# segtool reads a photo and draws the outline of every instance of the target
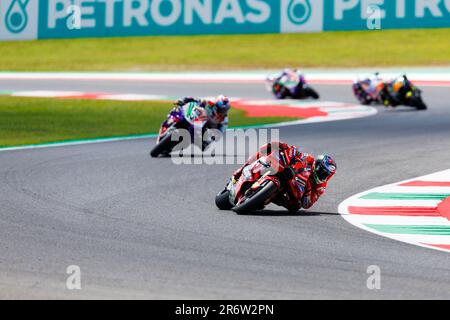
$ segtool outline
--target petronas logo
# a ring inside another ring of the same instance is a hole
[[[288,7],[288,14],[289,20],[293,23],[297,25],[301,25],[305,23],[310,19],[312,12],[312,7],[310,1],[311,0],[291,0]]]
[[[28,23],[28,15],[26,9],[30,0],[12,0],[12,1],[7,11],[5,18],[5,24],[8,30],[12,33],[21,33],[26,27]]]

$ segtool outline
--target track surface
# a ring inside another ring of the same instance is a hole
[[[428,112],[417,112],[411,109],[382,110],[374,117],[329,123],[286,127],[281,129],[281,139],[314,153],[325,152],[333,154],[338,162],[338,172],[326,195],[312,210],[302,214],[291,215],[274,206],[260,215],[241,216],[215,210],[214,194],[221,189],[236,165],[175,165],[168,159],[149,159],[148,152],[154,143],[154,139],[22,151],[0,152],[0,298],[201,298],[298,299],[305,298],[450,299],[450,255],[384,238],[353,227],[337,214],[338,203],[355,193],[378,186],[450,168],[450,94],[447,88],[425,88],[425,99],[431,107]],[[122,82],[0,81],[1,90],[72,90],[175,95],[212,95],[220,93],[242,97],[270,97],[260,85],[166,84]],[[348,86],[316,86],[325,100],[355,102]],[[82,274],[82,290],[68,291],[65,286],[67,265],[80,265]],[[367,290],[367,268],[370,264],[381,267],[381,290]]]

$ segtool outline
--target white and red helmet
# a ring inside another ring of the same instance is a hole
[[[210,114],[214,117],[222,117],[222,118],[227,116],[229,110],[230,110],[231,106],[229,98],[223,95],[219,95],[208,103],[210,108],[211,113]]]

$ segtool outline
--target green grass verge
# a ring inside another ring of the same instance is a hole
[[[162,122],[171,108],[171,102],[167,101],[132,102],[118,101],[112,101],[33,98],[5,97],[0,97],[0,147],[14,146],[93,138],[100,138],[157,133]],[[291,118],[276,117],[270,118],[247,118],[244,111],[233,109],[230,113],[230,126],[245,126],[294,120]]]
[[[269,68],[283,68],[287,66],[314,67],[369,67],[450,65],[450,29],[422,29],[420,30],[401,30],[330,32],[311,34],[196,36],[172,37],[142,37],[87,39],[47,40],[24,42],[0,42],[1,57],[0,62],[0,70],[9,71],[155,71],[178,70],[225,70]]]

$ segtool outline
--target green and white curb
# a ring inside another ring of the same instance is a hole
[[[389,238],[415,245],[442,251],[450,252],[450,169],[429,175],[384,186],[369,190],[350,197],[339,205],[339,212],[346,221],[362,229]]]

